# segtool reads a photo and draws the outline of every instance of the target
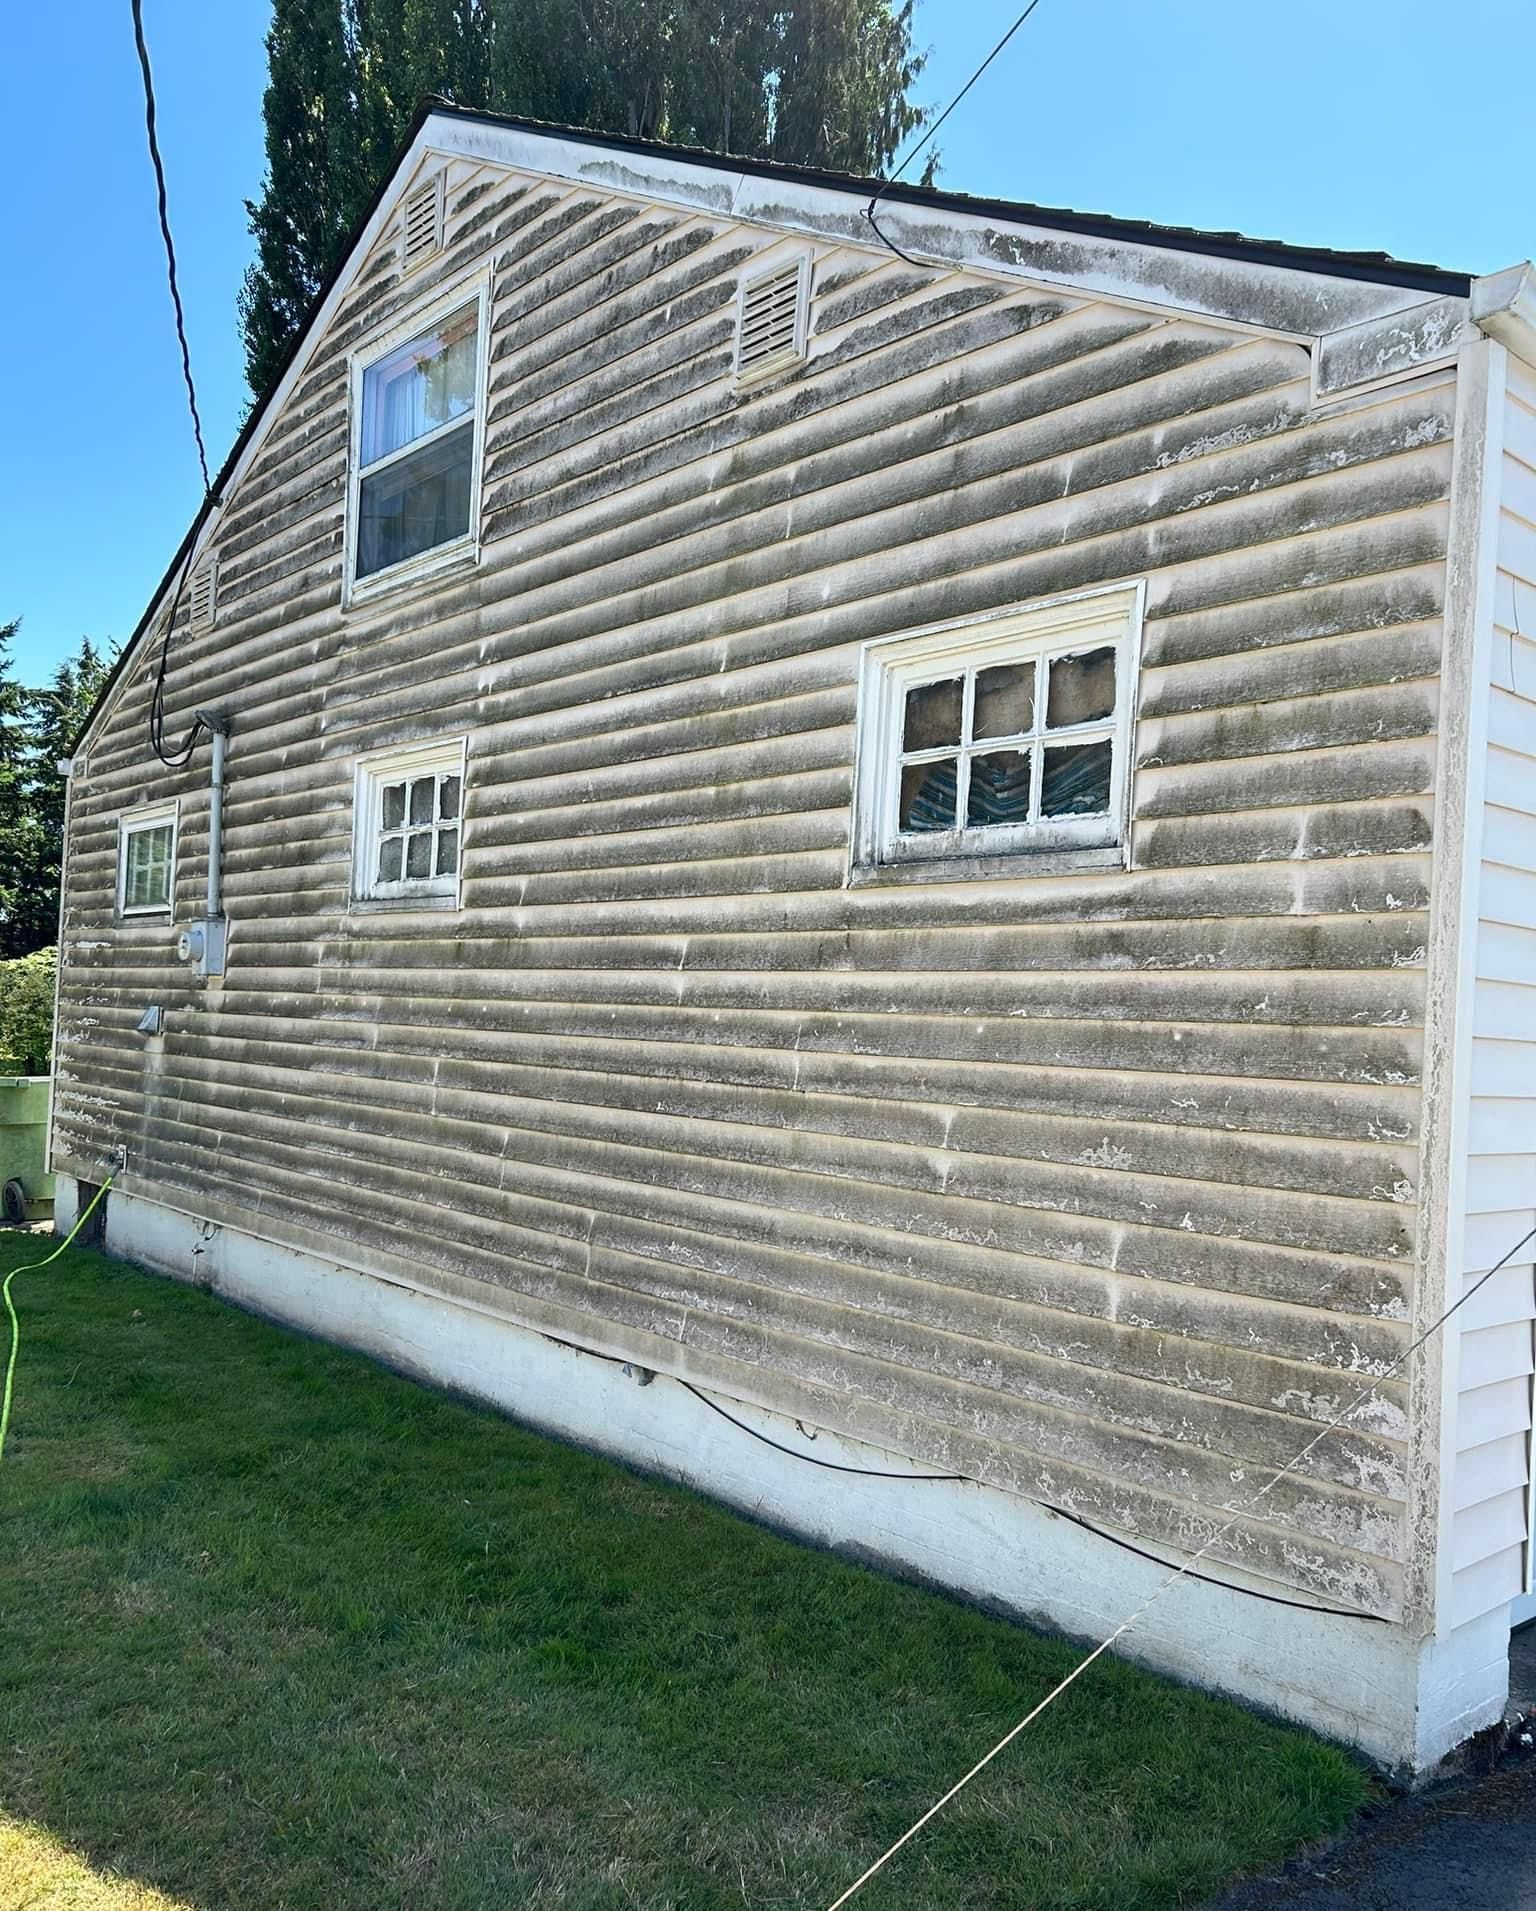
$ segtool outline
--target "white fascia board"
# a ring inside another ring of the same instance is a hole
[[[1437,296],[1421,290],[1263,263],[1071,231],[887,198],[879,205],[880,224],[901,248],[936,266],[985,271],[1048,287],[1092,292],[1121,301],[1215,319],[1304,339],[1425,303]],[[572,183],[879,252],[883,250],[864,216],[864,192],[730,170],[729,160],[708,163],[662,155],[642,155],[522,128],[445,117],[429,120],[423,130],[433,147],[518,171],[540,173]]]
[[[1476,336],[1467,299],[1446,295],[1338,330],[1321,339],[1314,354],[1313,397],[1320,404],[1342,396],[1364,393],[1435,367],[1453,364],[1463,345]]]
[[[1471,291],[1471,316],[1482,330],[1527,363],[1536,364],[1536,266],[1523,262],[1510,268],[1474,280]]]

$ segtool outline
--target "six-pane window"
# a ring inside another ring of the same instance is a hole
[[[1137,586],[1118,587],[885,640],[866,648],[862,670],[853,867],[950,861],[961,875],[980,858],[1059,852],[1097,866],[1124,854],[1134,661],[1141,596]]]
[[[461,776],[438,771],[384,783],[381,790],[381,818],[375,879],[379,885],[457,875]]]
[[[1072,818],[1107,816],[1111,808],[1117,692],[1115,647],[1097,644],[1093,648],[970,669],[905,688],[898,821],[900,833],[995,829],[1011,825],[1041,825]]]
[[[120,825],[119,858],[119,911],[124,914],[167,912],[171,908],[175,849],[175,809],[163,808],[122,818]]]
[[[356,893],[362,899],[457,897],[461,846],[464,758],[461,740],[450,744],[414,750],[364,764],[360,770]]]
[[[368,365],[362,374],[355,576],[360,581],[437,549],[468,540],[471,528],[480,306],[473,302]]]

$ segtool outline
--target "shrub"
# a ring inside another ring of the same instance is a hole
[[[45,948],[23,957],[0,962],[0,1073],[23,1075],[47,1075],[51,1066],[56,964],[56,949]]]

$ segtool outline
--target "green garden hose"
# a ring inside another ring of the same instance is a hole
[[[109,1176],[101,1185],[76,1221],[68,1236],[47,1256],[38,1262],[14,1268],[6,1276],[0,1287],[11,1328],[11,1342],[4,1383],[3,1397],[0,1401],[0,1461],[2,1461],[12,1406],[14,1376],[20,1341],[19,1321],[11,1296],[11,1285],[18,1274],[40,1270],[55,1260],[69,1248],[111,1186],[113,1178]]]

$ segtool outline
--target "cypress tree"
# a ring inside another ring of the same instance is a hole
[[[59,666],[48,689],[29,690],[16,679],[9,650],[20,620],[0,626],[0,958],[23,956],[52,944],[56,935],[66,786],[58,767],[84,724],[107,675],[108,663],[87,638],[73,657]]]
[[[36,832],[29,811],[27,782],[29,695],[14,675],[11,646],[19,626],[19,619],[0,626],[0,956],[23,953],[12,930],[35,859],[34,840]]]
[[[912,0],[506,0],[274,0],[264,110],[267,168],[261,198],[247,206],[258,253],[239,297],[247,376],[254,398],[269,388],[316,292],[380,180],[420,97],[437,93],[464,105],[606,132],[867,175],[880,174],[924,117],[909,97],[925,62],[912,43]]]
[[[770,156],[779,161],[866,175],[881,175],[925,117],[909,97],[925,62],[911,47],[913,0],[894,11],[884,0],[802,0],[785,13]],[[933,161],[923,178],[931,179]]]
[[[0,785],[0,809],[7,822],[0,843],[4,872],[0,882],[0,955],[19,957],[51,945],[56,938],[67,785],[58,766],[69,753],[88,718],[109,672],[109,662],[87,637],[72,657],[58,666],[48,687],[31,691],[9,683],[9,670],[0,697],[9,719],[0,723],[0,736],[9,733],[11,762]]]
[[[323,277],[368,193],[374,159],[370,146],[379,129],[357,111],[356,61],[342,12],[347,0],[276,0],[267,40],[269,78],[263,101],[267,170],[260,202],[246,202],[258,257],[244,279],[239,304],[248,382],[256,395],[271,384]]]

